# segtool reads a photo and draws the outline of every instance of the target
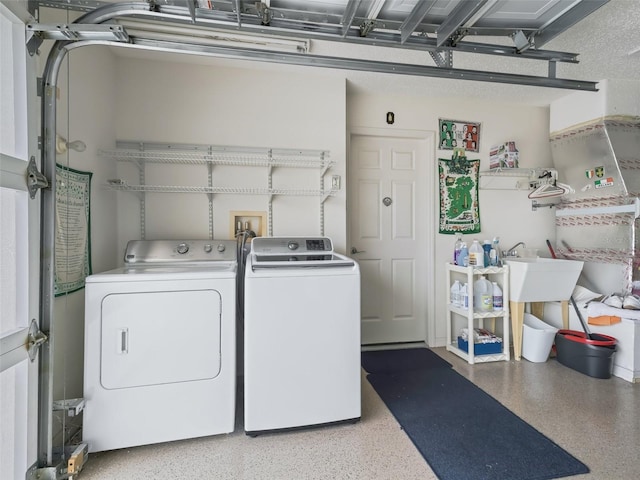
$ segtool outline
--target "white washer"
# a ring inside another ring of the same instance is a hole
[[[253,239],[246,266],[244,327],[245,331],[244,380],[244,428],[246,433],[253,436],[266,431],[282,430],[348,421],[357,421],[361,415],[360,358],[360,276],[358,264],[353,260],[333,252],[330,239],[319,237],[258,238]]]
[[[83,438],[92,452],[233,432],[235,422],[236,367],[235,340],[236,246],[233,240],[191,241],[130,241],[125,255],[125,267],[87,277],[85,297],[85,346]]]

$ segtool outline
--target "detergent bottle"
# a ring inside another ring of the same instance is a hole
[[[490,283],[483,274],[479,279],[474,282],[474,309],[476,310],[485,312],[493,310],[493,288],[491,282]]]
[[[469,250],[469,265],[476,267],[481,268],[485,267],[484,258],[484,251],[478,240],[474,240]]]
[[[496,282],[492,282],[493,307],[493,311],[499,311],[503,309],[503,293],[500,287]]]

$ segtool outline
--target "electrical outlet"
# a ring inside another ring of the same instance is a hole
[[[338,175],[333,175],[332,178],[332,189],[335,190],[340,190],[341,186],[341,177]]]

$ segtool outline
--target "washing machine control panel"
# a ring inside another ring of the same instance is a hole
[[[326,237],[257,237],[252,240],[251,246],[252,252],[261,255],[273,255],[286,254],[294,251],[298,254],[326,252],[333,252],[332,241]]]
[[[307,239],[305,243],[306,243],[306,249],[310,251],[330,251],[331,247],[330,242],[328,246],[324,239]],[[327,246],[329,247],[327,250]]]

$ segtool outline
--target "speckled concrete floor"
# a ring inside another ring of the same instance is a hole
[[[243,432],[239,414],[235,433],[204,438],[91,454],[78,480],[147,480],[236,479],[240,480],[341,479],[433,479],[437,478],[363,376],[362,385],[363,403],[360,423],[248,438]],[[541,364],[513,361],[471,365],[438,347],[436,352],[450,362],[457,371],[472,381],[562,447],[589,466],[591,474],[570,477],[609,480],[640,479],[640,385],[629,383],[615,377],[606,380],[594,379],[563,366],[553,359]]]

